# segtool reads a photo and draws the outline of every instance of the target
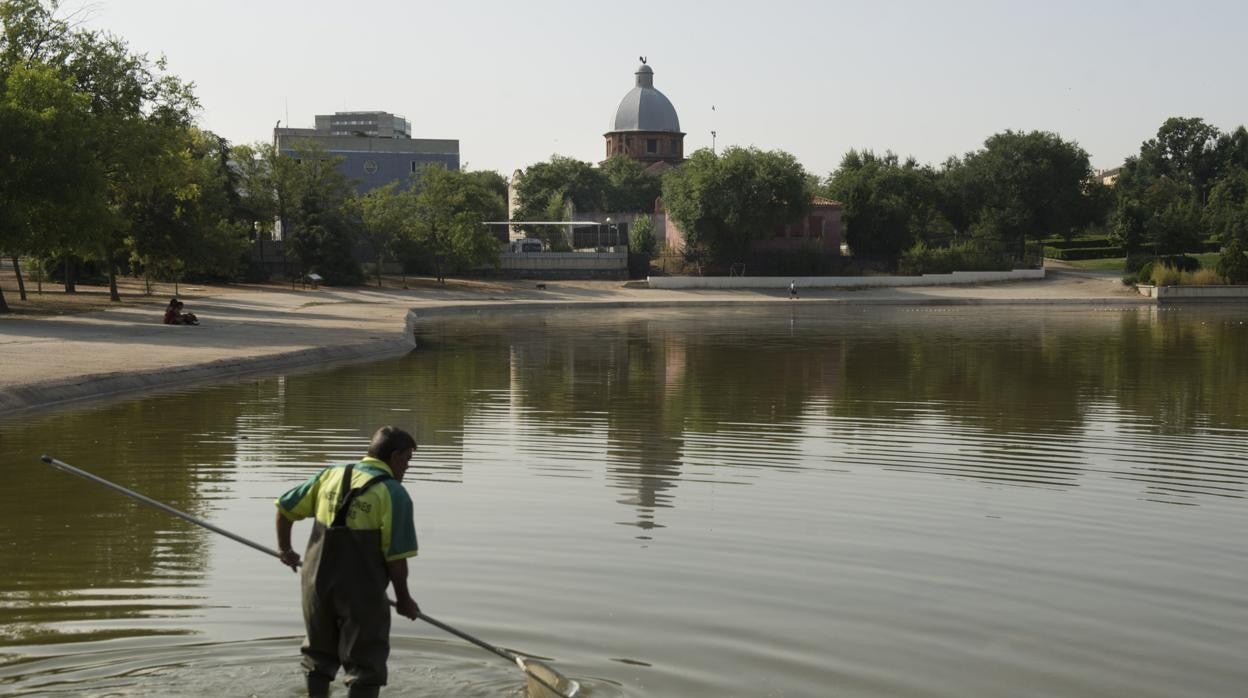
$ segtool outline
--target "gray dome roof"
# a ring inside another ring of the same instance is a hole
[[[653,87],[653,71],[648,65],[642,64],[636,72],[636,86],[624,96],[617,109],[611,131],[649,131],[680,132],[679,122],[675,109],[667,97]]]

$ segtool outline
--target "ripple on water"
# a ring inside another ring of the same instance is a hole
[[[0,665],[0,694],[16,696],[168,696],[173,689],[182,697],[259,696],[304,696],[302,675],[298,665],[299,636],[235,642],[155,645],[148,641],[128,640],[42,647],[38,654]],[[517,667],[473,648],[438,640],[394,637],[389,664],[389,695],[462,696],[466,698],[523,698],[526,694],[524,675]],[[578,695],[600,698],[613,698],[627,695],[617,683],[602,679],[574,676],[582,688]]]

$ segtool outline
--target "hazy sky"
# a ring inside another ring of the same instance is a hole
[[[125,37],[135,51],[167,56],[171,71],[195,83],[203,106],[199,123],[235,142],[269,141],[274,124],[311,127],[316,113],[379,109],[407,116],[417,138],[459,138],[464,165],[507,173],[558,154],[596,162],[605,155],[604,138],[621,97],[632,88],[639,55],[647,55],[658,88],[674,103],[684,132],[686,152],[711,145],[711,130],[718,131],[717,144],[789,150],[813,173],[826,176],[850,148],[896,151],[930,164],[978,148],[990,134],[1007,129],[1052,131],[1085,147],[1097,169],[1118,165],[1169,116],[1198,116],[1225,131],[1247,122],[1248,2],[1212,0],[1170,1],[1135,0],[788,2],[595,2],[441,0],[437,2],[94,0],[87,24]],[[65,11],[82,6],[66,0]]]

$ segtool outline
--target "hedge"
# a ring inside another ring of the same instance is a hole
[[[1106,247],[1094,247],[1067,249],[1061,249],[1050,246],[1044,246],[1044,257],[1060,260],[1079,260],[1113,258],[1125,256],[1124,248],[1120,246]]]
[[[1108,237],[1097,237],[1095,238],[1077,238],[1069,240],[1063,240],[1059,238],[1051,239],[1043,241],[1045,246],[1063,250],[1081,248],[1093,248],[1110,247],[1114,245]]]
[[[1121,246],[1081,247],[1063,248],[1053,244],[1046,244],[1044,248],[1044,256],[1048,258],[1067,261],[1078,260],[1126,257],[1125,249]],[[1206,240],[1199,244],[1196,249],[1188,251],[1193,253],[1204,252],[1221,252],[1222,244],[1217,240]],[[1155,256],[1150,252],[1141,249],[1140,254],[1149,258]]]

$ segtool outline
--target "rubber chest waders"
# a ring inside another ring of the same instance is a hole
[[[361,494],[391,476],[384,474],[374,477],[360,487],[350,488],[354,465],[344,467],[333,523],[327,527],[319,520],[314,523],[305,556],[301,575],[304,614],[308,635],[303,648],[305,671],[332,680],[340,664],[348,674],[348,684],[381,685],[386,684],[391,612],[385,592],[389,580],[379,530],[356,530],[348,527],[352,505]]]

